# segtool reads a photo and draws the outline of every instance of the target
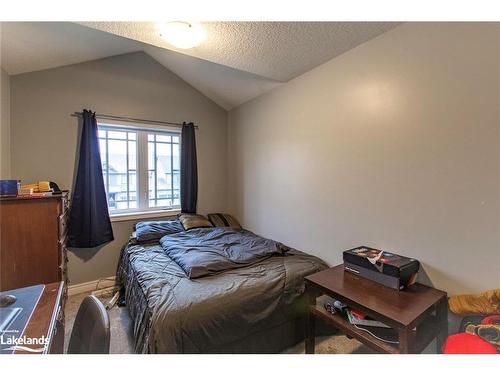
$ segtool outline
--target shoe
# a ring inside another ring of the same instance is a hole
[[[490,343],[495,345],[500,346],[500,325],[493,324],[483,325],[476,325],[470,324],[466,326],[465,331],[467,333],[476,335],[480,337],[484,340]]]

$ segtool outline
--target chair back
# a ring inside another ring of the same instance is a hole
[[[99,299],[92,295],[84,298],[79,308],[73,327],[68,347],[68,354],[108,354],[110,343],[110,325],[108,313],[105,307]]]

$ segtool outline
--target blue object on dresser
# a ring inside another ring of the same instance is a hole
[[[17,196],[19,181],[17,180],[0,180],[0,196]]]

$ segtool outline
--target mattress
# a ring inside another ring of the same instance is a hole
[[[139,353],[260,353],[277,352],[303,339],[303,322],[307,306],[304,294],[304,276],[326,269],[326,264],[318,258],[293,249],[279,256],[272,256],[252,265],[196,279],[190,279],[178,264],[169,257],[157,241],[141,245],[131,241],[123,248],[117,274],[121,287],[121,292],[134,323],[135,351]]]

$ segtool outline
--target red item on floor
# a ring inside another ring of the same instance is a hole
[[[443,351],[444,354],[498,354],[496,347],[482,339],[478,336],[467,333],[458,333],[448,337],[444,346]]]
[[[365,319],[367,315],[355,310],[351,310],[351,314],[360,319]]]

